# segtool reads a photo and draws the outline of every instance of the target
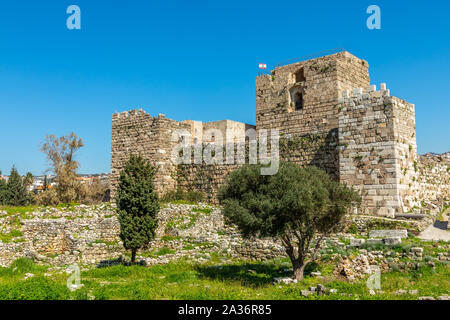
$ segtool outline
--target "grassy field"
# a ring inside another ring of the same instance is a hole
[[[8,268],[0,268],[0,299],[83,299],[96,299],[100,300],[111,299],[191,299],[195,300],[214,299],[234,300],[239,299],[352,299],[416,299],[420,296],[437,296],[449,294],[450,268],[448,264],[439,264],[435,268],[425,265],[417,270],[406,272],[394,272],[383,274],[381,278],[381,289],[385,293],[370,294],[364,280],[354,283],[338,280],[331,275],[325,276],[322,280],[308,275],[302,283],[285,285],[273,284],[273,277],[291,276],[289,261],[284,259],[273,261],[254,263],[236,262],[225,264],[214,262],[204,265],[197,265],[181,260],[170,264],[147,267],[122,265],[100,268],[93,267],[81,273],[82,288],[72,292],[67,289],[66,282],[69,275],[64,272],[54,272],[43,266],[38,266],[28,259],[20,259]],[[337,293],[319,296],[315,294],[304,298],[299,291],[318,284],[319,282],[329,288],[337,289]],[[417,289],[419,293],[415,295],[400,295],[395,293],[398,289],[409,290]],[[33,274],[32,278],[24,279],[26,274]]]

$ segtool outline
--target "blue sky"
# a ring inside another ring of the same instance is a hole
[[[342,47],[369,62],[372,83],[386,82],[392,94],[416,104],[416,122],[419,153],[450,151],[450,42],[449,1],[338,1],[199,1],[195,0],[183,1],[108,1],[90,0],[24,1],[2,1],[0,13],[0,170],[7,174],[14,163],[23,175],[27,170],[39,175],[47,169],[46,160],[38,148],[47,133],[62,135],[73,131],[83,138],[86,145],[78,154],[82,173],[108,172],[110,163],[111,116],[113,112],[142,107],[154,116],[160,113],[177,120],[188,119],[206,121],[226,119],[255,123],[255,78],[259,61],[267,64],[270,69],[278,62],[334,48]],[[67,30],[66,25],[66,7],[76,3],[81,9],[82,30]],[[366,7],[375,3],[381,7],[381,30],[369,30],[366,26]]]

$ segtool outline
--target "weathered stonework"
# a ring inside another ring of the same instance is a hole
[[[383,83],[379,92],[373,84],[364,89],[360,88],[342,92],[342,96],[339,100],[339,169],[341,182],[352,186],[361,191],[363,202],[361,213],[368,214],[374,214],[394,217],[396,213],[405,213],[420,209],[427,203],[436,202],[435,209],[449,199],[450,182],[449,177],[449,170],[450,162],[447,157],[422,157],[417,155],[414,106],[403,100],[390,96],[390,92]],[[437,182],[435,186],[430,185]]]
[[[158,168],[155,180],[156,190],[161,194],[177,188],[176,166],[172,160],[172,153],[181,142],[185,134],[190,136],[190,143],[195,144],[206,142],[225,142],[230,141],[234,143],[245,141],[245,131],[255,126],[228,120],[204,123],[188,120],[181,122],[167,118],[161,114],[156,117],[152,117],[142,110],[133,110],[128,112],[117,113],[113,115],[112,124],[112,142],[111,149],[112,153],[110,183],[111,187],[111,197],[114,198],[119,180],[121,169],[131,153],[140,154]]]
[[[380,85],[380,90],[370,83],[368,63],[347,52],[341,52],[334,54],[275,68],[270,74],[256,77],[256,136],[264,130],[278,130],[280,134],[280,158],[304,165],[312,165],[324,169],[335,179],[352,186],[361,192],[363,203],[359,213],[392,217],[409,212],[438,211],[445,201],[450,200],[450,160],[446,155],[425,157],[417,155],[414,105],[391,95],[385,84]],[[204,192],[213,203],[218,190],[228,174],[240,164],[173,164],[170,156],[179,141],[173,140],[172,135],[175,130],[187,130],[192,142],[200,145],[217,142],[234,143],[245,142],[245,131],[253,126],[228,120],[206,123],[188,120],[180,122],[160,116],[152,117],[142,111],[132,111],[113,115],[111,182],[111,193],[114,198],[120,170],[130,153],[140,153],[159,168],[156,180],[157,191],[161,194],[179,188]],[[205,134],[205,130],[216,129],[221,139]]]
[[[80,266],[98,265],[105,266],[129,260],[119,237],[120,228],[114,207],[110,205],[92,206],[81,205],[67,209],[45,208],[36,208],[33,212],[10,214],[0,211],[0,224],[4,230],[16,229],[17,235],[8,242],[0,242],[0,267],[8,266],[19,258],[25,257],[32,258],[37,263],[62,269],[66,266],[76,264]],[[183,258],[196,263],[205,263],[219,257],[223,261],[231,262],[235,259],[240,260],[265,260],[283,257],[287,258],[284,248],[279,241],[268,239],[243,239],[235,227],[226,224],[220,208],[202,204],[193,205],[175,204],[165,204],[158,214],[158,225],[155,239],[145,248],[138,251],[137,258],[147,265],[163,264]],[[352,215],[348,217],[348,225],[338,233],[326,239],[321,246],[321,252],[328,253],[336,248],[343,250],[353,247],[359,247],[365,243],[390,245],[400,244],[407,230],[411,232],[420,227],[411,221],[379,217],[375,219],[365,220],[368,216]],[[387,270],[387,260],[370,260],[383,253],[366,252],[368,259]],[[438,257],[439,261],[446,261],[450,259],[447,253],[439,253]],[[360,239],[366,235],[372,237],[382,237],[377,239]],[[372,229],[391,229],[381,233]],[[411,249],[411,255],[418,256]]]
[[[0,266],[8,266],[18,258],[29,257],[43,264],[61,266],[73,264],[86,265],[97,264],[119,258],[126,253],[119,236],[120,226],[114,208],[108,204],[97,207],[85,206],[76,207],[71,210],[47,209],[43,208],[26,214],[25,218],[19,214],[12,216],[0,211],[0,224],[11,229],[11,220],[20,221],[20,235],[6,243],[0,240]],[[146,264],[161,264],[184,257],[192,258],[201,262],[203,257],[208,256],[212,253],[220,253],[233,259],[256,260],[265,260],[285,256],[282,245],[269,239],[258,239],[246,240],[242,238],[236,228],[224,224],[223,216],[219,208],[201,204],[197,205],[167,204],[158,212],[158,226],[155,239],[145,248],[139,251],[138,258],[145,260]],[[167,252],[158,255],[158,250],[164,248]]]

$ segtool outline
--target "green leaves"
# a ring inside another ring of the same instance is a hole
[[[323,171],[314,167],[302,168],[292,163],[282,162],[278,174],[271,176],[261,176],[258,165],[247,165],[231,173],[228,178],[227,182],[219,192],[219,199],[224,208],[224,214],[228,220],[238,225],[245,236],[277,237],[293,231],[326,233],[338,223],[350,206],[358,202],[359,196],[352,190],[334,181]]]
[[[4,205],[17,206],[25,206],[30,202],[31,198],[27,190],[26,182],[19,174],[14,166],[11,171],[7,184],[4,180],[0,179],[0,204]]]
[[[155,236],[155,232],[157,225],[157,214],[160,208],[158,197],[154,189],[154,176],[156,172],[156,168],[154,167],[140,156],[131,155],[120,175],[120,182],[118,187],[116,200],[118,211],[118,217],[121,228],[120,236],[123,242],[125,248],[134,252],[150,242]]]
[[[350,208],[360,202],[360,195],[353,190],[332,180],[324,171],[314,167],[308,167],[302,168],[295,163],[281,162],[278,173],[272,176],[261,176],[260,171],[260,165],[246,165],[230,173],[225,184],[220,190],[218,196],[220,202],[223,206],[223,213],[227,221],[237,225],[243,236],[248,238],[253,236],[278,238],[282,239],[295,269],[303,270],[305,264],[304,260],[309,250],[312,240],[316,234],[326,235],[336,230]],[[302,278],[300,271],[298,277]]]

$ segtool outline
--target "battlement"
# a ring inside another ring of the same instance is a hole
[[[344,103],[346,98],[352,98],[365,99],[376,98],[386,96],[390,96],[390,90],[386,88],[386,83],[381,83],[380,86],[380,90],[377,91],[377,86],[375,85],[371,85],[364,88],[360,87],[358,88],[354,88],[351,90],[345,90],[341,91],[341,96],[338,100],[339,103]]]
[[[141,108],[139,109],[134,109],[126,111],[113,113],[112,117],[113,121],[117,120],[126,119],[130,117],[141,117],[149,119],[158,118],[165,118],[165,114],[158,114],[158,116],[154,117],[153,117],[148,113]]]

